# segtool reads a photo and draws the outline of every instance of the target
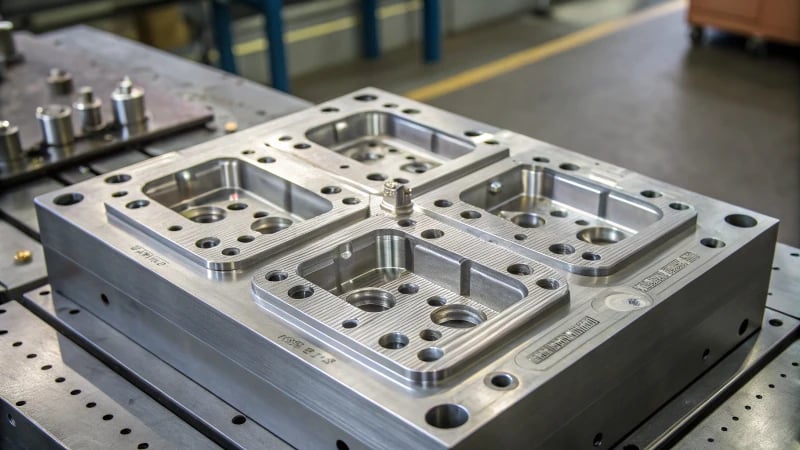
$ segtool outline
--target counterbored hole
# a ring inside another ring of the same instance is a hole
[[[255,221],[251,224],[251,230],[264,234],[273,234],[278,232],[291,226],[292,222],[290,219],[281,217],[272,216],[259,219]]]
[[[344,320],[342,323],[342,327],[348,329],[350,329],[354,328],[358,326],[358,320],[356,319],[347,319],[349,320]]]
[[[393,295],[386,290],[374,288],[365,288],[353,292],[348,295],[345,300],[350,304],[366,312],[380,312],[385,311],[395,306],[396,301]]]
[[[754,227],[758,223],[756,219],[750,216],[742,214],[733,214],[725,217],[724,221],[729,224],[737,227],[746,228]]]
[[[440,200],[436,200],[434,203],[435,206],[440,207],[448,207],[452,206],[452,202],[448,201],[450,200],[441,199]]]
[[[563,163],[558,166],[563,170],[572,171],[576,171],[580,169],[581,168],[577,165],[573,163]]]
[[[516,377],[508,373],[502,372],[504,373],[498,373],[493,375],[489,378],[489,382],[491,386],[501,389],[511,389],[515,387],[518,383]]]
[[[235,202],[237,203],[228,204],[227,209],[234,211],[243,210],[247,208],[249,206],[245,203],[241,202]]]
[[[438,325],[453,328],[470,328],[478,325],[487,319],[485,313],[467,305],[459,304],[452,304],[443,306],[433,311],[430,316],[432,321]]]
[[[416,221],[409,219],[402,219],[397,222],[397,225],[401,227],[410,227],[415,225]]]
[[[265,277],[267,280],[271,282],[275,282],[282,281],[288,278],[288,273],[283,271],[272,271],[267,273]]]
[[[585,220],[581,219],[577,220],[575,222],[576,225],[583,226],[589,225],[589,222]]]
[[[415,294],[419,291],[419,287],[417,284],[413,283],[403,283],[405,284],[401,284],[398,288],[398,291],[403,294]]]
[[[596,245],[608,245],[617,243],[626,238],[626,234],[622,231],[606,227],[591,227],[579,231],[576,236],[579,240]]]
[[[640,193],[643,197],[650,198],[658,198],[662,196],[663,195],[659,192],[652,190],[645,190]]]
[[[138,209],[143,208],[149,205],[149,200],[140,199],[139,200],[135,200],[130,202],[126,204],[126,208],[131,209]]]
[[[258,211],[253,214],[253,218],[261,218],[266,217],[270,214],[268,212],[264,211]]]
[[[225,248],[227,249],[223,249],[221,253],[225,256],[235,256],[239,254],[240,253],[240,249],[236,248]]]
[[[81,202],[84,198],[82,194],[78,193],[70,193],[64,194],[58,196],[53,199],[53,203],[60,206],[67,206],[75,204]]]
[[[442,230],[434,229],[429,229],[422,232],[421,236],[426,239],[435,239],[440,238],[444,236],[444,232]]]
[[[201,206],[188,209],[181,212],[181,215],[194,222],[204,224],[217,222],[223,220],[226,216],[226,212],[221,208],[210,206]],[[242,209],[246,208],[246,204],[242,207],[236,204],[231,204],[228,208],[232,210],[237,208]]]
[[[289,297],[293,299],[304,299],[308,298],[312,296],[314,292],[313,288],[309,286],[295,286],[290,288],[288,292]]]
[[[551,212],[550,210],[550,215],[554,217],[562,218],[567,217],[567,212],[563,210],[552,210]]]
[[[117,184],[126,182],[131,180],[131,176],[127,174],[117,174],[108,177],[103,180],[107,183],[112,184]]]
[[[536,285],[544,289],[551,290],[559,289],[558,288],[560,287],[560,283],[556,280],[551,278],[545,278],[547,279],[543,279],[537,280]]]
[[[529,265],[525,264],[518,263],[508,266],[507,271],[512,274],[521,276],[528,275],[532,275],[533,271]]]
[[[714,238],[704,238],[700,241],[702,245],[703,245],[710,248],[720,248],[725,247],[726,244],[722,241],[718,239]]]
[[[417,357],[422,361],[427,362],[431,362],[435,361],[439,359],[444,355],[444,351],[437,347],[428,347],[418,352]]]
[[[545,220],[538,215],[533,213],[523,213],[514,216],[509,220],[516,225],[525,228],[537,228],[542,226],[545,224]]]
[[[439,296],[434,296],[427,299],[427,301],[428,305],[437,307],[445,305],[447,302],[446,298]]]
[[[237,241],[243,243],[247,243],[251,242],[256,239],[255,238],[254,236],[246,235],[242,235],[237,238]]]
[[[219,239],[215,237],[207,237],[199,240],[195,243],[198,248],[207,249],[215,247],[221,243]]]
[[[585,252],[581,255],[583,259],[589,261],[596,261],[601,259],[601,257],[599,254],[591,252]]]
[[[559,243],[560,244],[554,244],[549,247],[549,251],[553,253],[558,254],[565,255],[574,253],[575,249],[571,245]]]
[[[426,341],[434,341],[440,339],[442,335],[442,333],[436,330],[429,329],[425,329],[420,332],[420,338]]]
[[[686,210],[690,208],[690,206],[684,203],[678,202],[674,202],[669,204],[669,207],[675,210],[680,210],[678,211]]]
[[[380,173],[371,173],[366,176],[367,179],[373,181],[384,181],[389,178],[388,177],[387,175]]]
[[[469,219],[477,219],[481,217],[482,215],[477,211],[471,210],[469,211],[464,211],[460,214],[462,218]]]
[[[383,335],[379,340],[379,345],[384,348],[391,349],[400,349],[405,347],[410,342],[407,336],[401,333],[397,332],[393,332]]]
[[[364,102],[376,100],[378,97],[372,94],[362,94],[354,97],[355,100]]]
[[[442,404],[432,408],[425,414],[425,419],[428,424],[434,427],[444,429],[456,428],[466,423],[469,418],[469,414],[466,408],[460,405],[454,404]]]

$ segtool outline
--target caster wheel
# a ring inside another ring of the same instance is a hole
[[[690,32],[690,39],[693,45],[699,45],[703,43],[705,38],[705,28],[701,26],[692,26]]]

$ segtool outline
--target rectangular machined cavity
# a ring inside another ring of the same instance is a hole
[[[387,180],[413,184],[416,193],[420,193],[508,155],[508,149],[493,137],[496,128],[375,89],[369,88],[330,101],[320,106],[288,116],[274,124],[266,140],[268,145],[293,154],[336,175],[349,179],[371,192],[379,193]]]
[[[246,210],[255,218],[263,218],[267,221],[257,226],[253,225],[253,230],[265,234],[277,232],[293,223],[313,218],[330,211],[333,207],[332,203],[321,195],[308,190],[276,175],[234,158],[219,158],[167,175],[146,184],[143,189],[147,196],[196,223],[211,223],[225,219],[227,215]]]
[[[75,186],[84,199],[71,209],[100,208],[110,223],[121,223],[136,229],[207,269],[228,270],[243,268],[305,240],[328,233],[363,219],[368,215],[368,196],[318,170],[268,148],[253,149],[245,132],[239,136],[226,138],[227,145],[217,145],[212,141],[196,148],[151,159],[103,178],[93,179]]]
[[[256,272],[253,278],[254,291],[260,304],[266,308],[295,316],[311,329],[325,334],[347,347],[356,349],[360,357],[375,362],[407,380],[421,382],[443,379],[484,352],[501,348],[506,338],[540,315],[552,304],[568,297],[566,281],[554,270],[422,216],[398,223],[386,217],[375,216],[274,262]]]
[[[651,247],[653,243],[677,233],[696,222],[696,210],[685,200],[653,190],[638,187],[643,177],[633,174],[625,179],[610,181],[572,163],[548,164],[549,160],[531,164],[519,162],[534,160],[526,153],[498,163],[420,198],[418,202],[433,213],[466,226],[471,233],[498,239],[499,243],[518,249],[532,250],[543,261],[582,275],[604,276],[615,272]]]

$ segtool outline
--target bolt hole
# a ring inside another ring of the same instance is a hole
[[[265,217],[269,216],[269,213],[265,211],[258,211],[253,214],[253,218],[257,218],[256,219]]]
[[[96,403],[94,402],[90,402],[86,403],[85,407],[90,409],[95,407],[96,405]]]
[[[351,329],[357,327],[358,325],[358,320],[356,319],[349,319],[342,322],[342,327],[347,329]]]
[[[147,443],[141,443],[137,445],[137,449],[142,450],[148,449],[149,448],[149,444]]]
[[[236,248],[225,248],[227,249],[223,249],[221,253],[225,256],[235,256],[239,254],[240,253],[240,249]]]
[[[276,159],[272,157],[266,156],[268,157],[262,157],[257,160],[257,162],[265,164],[275,163],[276,161]]]
[[[428,424],[434,427],[444,429],[456,428],[468,422],[469,416],[467,409],[460,405],[452,404],[442,404],[429,409],[425,416],[425,419]]]
[[[572,245],[559,243],[560,244],[554,244],[549,247],[549,251],[556,254],[565,255],[571,254],[575,252],[575,248],[571,246]]]
[[[678,202],[674,202],[669,204],[669,206],[671,209],[680,211],[687,210],[691,207],[690,206],[684,203]]]
[[[549,212],[552,217],[562,218],[567,217],[567,212],[563,210],[553,210]]]
[[[324,113],[329,113],[338,112],[339,110],[338,108],[334,107],[326,107],[321,109],[321,111]]]
[[[109,421],[113,419],[113,414],[107,414],[102,416],[102,420],[107,421]]]
[[[548,163],[550,162],[550,158],[538,156],[533,158],[533,161],[543,163]]]
[[[15,403],[16,406],[20,407],[25,405],[27,401],[21,400]]]
[[[592,261],[596,261],[601,259],[601,257],[599,254],[591,252],[585,252],[580,256],[585,260]]]
[[[489,381],[490,385],[496,388],[503,389],[512,389],[517,386],[518,382],[516,378],[512,375],[508,373],[498,373],[490,376]]]
[[[439,359],[444,355],[444,351],[437,347],[428,347],[418,352],[417,356],[421,361],[426,362],[431,362],[435,361]]]
[[[520,241],[526,240],[528,236],[524,234],[515,234],[513,238],[517,240]]]
[[[467,219],[477,219],[481,217],[482,216],[479,212],[471,210],[469,211],[464,211],[460,214],[462,218]]]
[[[652,190],[645,190],[640,193],[643,197],[650,198],[658,198],[662,196],[662,194],[656,191]]]
[[[779,319],[770,319],[768,323],[772,326],[777,327],[779,327],[783,325],[783,321]]]
[[[403,227],[410,227],[415,225],[417,223],[413,220],[409,219],[403,219],[397,222],[397,224],[398,226]]]
[[[742,228],[748,228],[756,226],[758,222],[756,219],[750,216],[742,214],[733,214],[725,217],[725,222],[731,225]]]
[[[371,173],[366,176],[367,179],[373,181],[384,181],[388,179],[388,176],[384,174],[380,173]]]
[[[120,430],[120,434],[125,435],[126,435],[130,434],[132,430],[128,428],[124,428]]]
[[[429,329],[425,329],[420,332],[420,338],[426,341],[434,341],[440,339],[442,335],[442,333],[436,330]]]
[[[63,383],[65,380],[65,378],[63,377],[58,377],[53,380],[57,383]]]
[[[392,332],[384,335],[379,339],[379,345],[384,348],[394,350],[403,348],[408,345],[409,341],[408,337],[401,333],[396,332]]]
[[[100,299],[101,297],[101,301],[104,305],[108,306],[110,303],[109,299],[106,294],[102,293],[101,292]]]
[[[398,291],[403,294],[415,294],[419,291],[419,287],[417,284],[411,283],[403,283],[405,284],[401,284],[398,288]]]
[[[52,368],[52,365],[46,364],[48,365],[43,365],[40,369],[44,371],[49,370]]]
[[[241,425],[245,423],[247,419],[246,418],[245,416],[241,415],[237,415],[232,418],[231,422],[236,425]]]
[[[320,192],[323,194],[329,195],[334,194],[340,193],[342,190],[340,187],[336,186],[327,186],[322,188]]]
[[[80,310],[78,309],[73,309],[69,310],[69,312],[70,315],[75,315],[80,313]]]
[[[126,182],[131,180],[131,176],[127,174],[117,174],[108,177],[104,180],[106,183],[113,184],[117,184]]]
[[[431,319],[435,324],[451,328],[459,328],[457,329],[471,328],[478,325],[487,320],[485,313],[479,310],[464,304],[450,304],[438,308],[430,314]]]
[[[69,193],[67,194],[63,194],[58,196],[53,199],[53,203],[60,206],[66,206],[73,205],[82,201],[84,197],[79,193]]]
[[[427,299],[427,301],[428,305],[437,307],[442,306],[444,306],[447,302],[446,298],[439,296],[434,296]]]
[[[312,296],[314,292],[313,288],[309,286],[295,286],[288,290],[288,296],[294,299],[304,299],[308,298]]]
[[[211,237],[206,237],[196,241],[195,245],[199,248],[205,249],[209,249],[217,246],[220,242],[219,238]]]
[[[74,395],[72,396],[78,395],[82,392],[81,391],[80,389],[75,389],[71,391],[70,390],[70,395]]]
[[[243,210],[247,208],[249,206],[245,203],[239,202],[235,203],[233,203],[227,206],[227,209],[234,211]]]
[[[26,357],[28,359],[33,359],[37,357],[37,354],[33,353],[29,353],[31,354],[27,354]]]
[[[507,270],[509,273],[520,276],[530,275],[534,272],[529,265],[519,263],[517,264],[513,264],[508,267]]]
[[[444,232],[440,230],[436,229],[429,229],[422,232],[421,236],[426,239],[436,239],[440,238],[444,236]]]
[[[237,241],[243,243],[249,243],[256,239],[254,238],[256,237],[249,235],[242,235],[237,238]]]
[[[311,147],[311,145],[307,143],[297,143],[299,144],[295,144],[294,147],[295,149],[302,150],[307,149]]]
[[[481,131],[474,130],[470,130],[463,133],[468,137],[477,137],[483,134]]]
[[[344,199],[343,198],[342,202],[347,205],[355,205],[360,203],[360,201],[358,198],[352,197],[348,197]]]
[[[452,202],[451,202],[448,200],[436,200],[434,203],[435,206],[445,208],[443,207],[448,207],[452,206]]]
[[[182,226],[177,225],[173,225],[169,227],[168,226],[168,231],[177,232],[175,231],[180,231],[182,230]]]
[[[581,168],[577,165],[573,163],[563,163],[558,166],[563,170],[572,171],[576,171],[580,169]]]
[[[111,194],[111,196],[115,198],[123,197],[129,194],[128,193],[127,191],[118,191]]]
[[[363,102],[372,101],[376,100],[378,97],[372,94],[362,94],[354,97],[355,100]]]
[[[704,238],[700,241],[702,245],[703,245],[710,248],[721,248],[726,246],[725,242],[715,238]]]
[[[407,108],[402,110],[403,113],[411,115],[415,114],[419,114],[420,112],[419,110],[411,108]]]
[[[543,279],[537,280],[536,284],[540,287],[547,290],[554,290],[559,288],[560,287],[560,283],[556,280],[551,278],[547,278]]]

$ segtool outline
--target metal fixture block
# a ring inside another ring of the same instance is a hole
[[[583,447],[614,444],[760,326],[772,265],[778,221],[529,138],[481,126],[451,125],[454,117],[369,88],[309,111],[36,198],[51,284],[58,293],[82,306],[288,442],[299,447],[402,448]],[[370,164],[351,157],[379,143],[442,164],[403,183],[390,180],[388,199],[405,183],[414,193],[403,192],[402,208],[387,208],[383,180],[364,182]],[[415,124],[381,102],[431,113]],[[353,177],[337,167],[343,162],[363,164]],[[476,130],[475,136],[460,137],[458,130]],[[291,142],[304,148],[280,148],[280,142]],[[313,168],[301,160],[317,158]]]

